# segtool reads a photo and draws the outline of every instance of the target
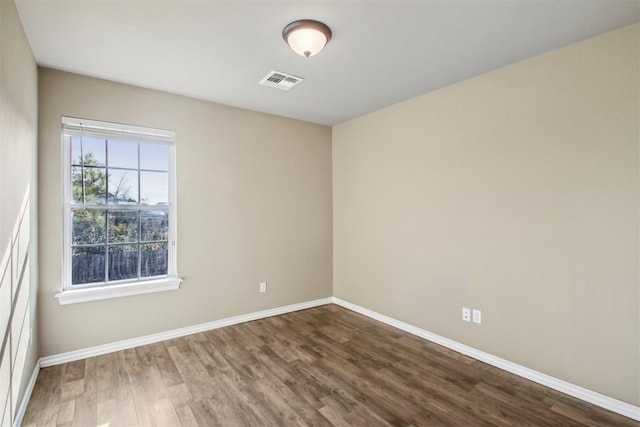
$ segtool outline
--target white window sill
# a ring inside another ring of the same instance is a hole
[[[174,277],[160,279],[116,285],[110,285],[101,287],[69,290],[65,290],[60,292],[55,295],[61,305],[72,304],[135,295],[179,289],[182,279]]]

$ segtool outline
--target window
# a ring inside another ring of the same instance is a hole
[[[65,222],[64,229],[64,290],[57,295],[62,304],[178,288],[179,284],[175,269],[175,187],[174,182],[175,160],[175,132],[65,117],[63,121]]]

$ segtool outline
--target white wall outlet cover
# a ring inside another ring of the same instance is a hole
[[[463,307],[462,310],[462,320],[468,322],[472,321],[471,320],[471,311],[469,308]]]
[[[481,324],[481,310],[475,309],[473,311],[473,322],[479,324]]]
[[[267,282],[260,282],[259,287],[261,293],[263,293],[267,292]]]

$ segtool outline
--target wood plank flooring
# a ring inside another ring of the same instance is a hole
[[[562,394],[334,305],[328,305],[241,324],[52,367],[41,369],[22,426],[289,426],[554,426],[573,425],[600,426],[636,426],[640,423]]]

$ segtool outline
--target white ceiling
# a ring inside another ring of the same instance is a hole
[[[184,1],[16,0],[18,9],[37,62],[44,66],[194,97],[234,106],[330,125],[336,124],[398,102],[603,32],[638,22],[640,18],[640,1],[601,0],[407,1]],[[325,22],[333,30],[333,38],[322,53],[308,59],[297,55],[282,41],[281,32],[285,25],[296,19],[315,19]],[[257,85],[258,81],[272,69],[302,77],[306,80],[288,92]]]

